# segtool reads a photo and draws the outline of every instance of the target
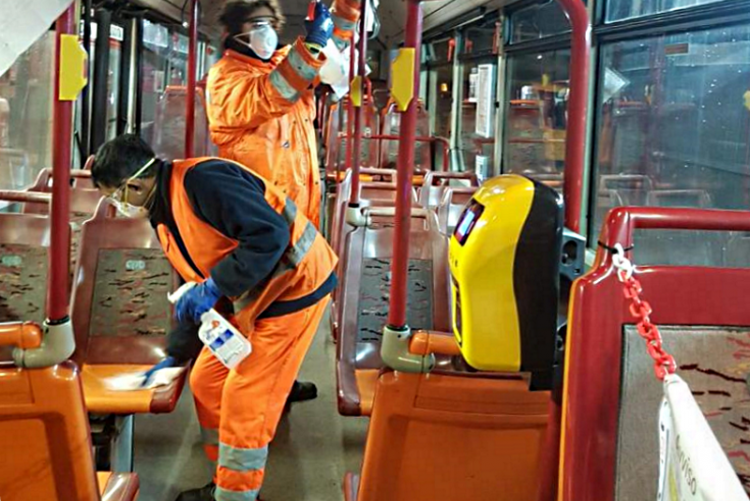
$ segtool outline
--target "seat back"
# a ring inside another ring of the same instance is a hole
[[[361,395],[357,382],[358,371],[379,370],[383,367],[380,351],[382,332],[387,317],[391,262],[395,235],[391,216],[391,224],[380,223],[370,228],[356,228],[344,235],[344,251],[341,256],[341,280],[334,315],[338,320],[340,330],[337,349],[337,369],[339,389],[339,411],[345,415],[360,415],[372,407],[372,401]],[[449,331],[450,325],[447,240],[438,232],[434,213],[428,213],[426,218],[412,216],[409,246],[408,297],[407,301],[408,323],[414,329]]]
[[[635,330],[629,302],[613,269],[611,254],[600,247],[593,269],[574,283],[567,338],[561,473],[559,495],[560,501],[618,501],[656,498],[659,457],[657,426],[662,385],[654,376],[652,361],[646,352],[643,340]],[[744,443],[745,431],[735,426],[748,411],[744,362],[750,313],[743,299],[750,284],[750,269],[704,268],[689,266],[652,266],[636,261],[643,290],[642,297],[652,306],[651,320],[662,329],[665,349],[674,355],[679,364],[678,373],[688,384],[738,474],[744,479],[749,478],[750,468],[745,458],[750,454],[750,446]],[[733,231],[750,231],[750,213],[744,212],[662,208],[618,208],[609,213],[600,238],[605,245],[639,246],[635,229],[647,232],[668,229]]]
[[[154,151],[159,158],[170,160],[185,158],[185,138],[187,90],[184,86],[171,86],[166,87],[165,91],[159,99],[155,115],[154,134],[152,145]],[[208,121],[205,100],[205,94],[202,88],[196,87],[196,94],[194,116],[194,158],[209,155],[208,134]]]
[[[67,362],[53,367],[37,369],[20,369],[8,363],[0,363],[0,446],[4,452],[0,456],[0,491],[3,501],[100,501],[95,472],[91,439],[78,370],[72,363]],[[17,323],[0,325],[0,346],[38,347],[41,339],[39,326]]]
[[[530,392],[526,381],[520,378],[495,378],[435,373],[423,375],[388,372],[379,377],[369,428],[357,501],[405,500],[426,501],[441,499],[488,501],[532,501],[536,498],[538,465],[548,418],[547,411],[549,392]]]
[[[452,186],[462,187],[476,187],[480,185],[477,176],[474,172],[442,172],[430,171],[425,174],[422,185],[419,191],[419,202],[422,207],[432,209],[439,207],[445,191]]]
[[[100,364],[149,364],[158,362],[164,355],[165,338],[172,326],[172,308],[166,296],[176,287],[176,275],[164,254],[153,230],[147,220],[108,217],[109,205],[104,199],[93,218],[84,223],[81,236],[81,251],[75,275],[73,294],[72,319],[76,335],[76,352],[73,356],[77,363]]]
[[[28,320],[41,324],[45,319],[45,310],[47,286],[46,280],[48,271],[48,251],[50,239],[50,222],[48,217],[36,214],[0,213],[0,322],[8,322]],[[15,192],[19,198],[10,201],[23,201],[35,195],[29,192]],[[46,202],[38,202],[34,205],[47,206]],[[0,198],[8,200],[5,196]]]
[[[348,98],[344,98],[340,103],[333,104],[330,108],[326,131],[326,174],[334,177],[337,170],[344,170],[347,162],[346,155],[347,151],[346,144],[349,132],[348,109]],[[374,104],[370,99],[364,99],[364,122],[362,128],[362,145],[360,155],[360,163],[361,167],[377,168],[379,161],[378,141],[370,140],[370,136],[378,134],[380,130],[380,117]]]
[[[381,127],[384,136],[398,136],[400,132],[400,124],[401,114],[397,109],[395,102],[390,102],[382,112]],[[415,147],[415,157],[414,172],[422,172],[432,170],[432,162],[431,141],[417,140]],[[380,150],[380,166],[385,167],[397,164],[399,140],[382,140]],[[430,138],[429,115],[426,109],[424,102],[420,100],[417,106],[417,117],[416,136],[420,138]]]
[[[86,189],[95,190],[90,170],[80,169],[72,169],[70,172],[71,187],[75,189]],[[44,168],[39,173],[30,191],[47,192],[51,192],[52,188],[52,168]]]
[[[473,187],[470,188],[450,188],[446,189],[437,208],[438,222],[438,226],[443,234],[447,236],[452,234],[466,205],[471,199],[477,188]]]

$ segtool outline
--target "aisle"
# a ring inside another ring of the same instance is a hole
[[[358,470],[364,445],[367,421],[361,418],[342,418],[337,414],[334,364],[335,346],[331,340],[328,320],[324,321],[303,367],[301,379],[316,381],[321,396],[315,401],[296,405],[291,413],[282,419],[276,438],[272,444],[263,493],[264,501],[331,501],[343,499],[341,485],[345,472]],[[135,468],[141,479],[141,493],[139,499],[145,501],[173,501],[180,491],[205,484],[211,477],[201,449],[198,424],[195,418],[190,394],[185,392],[175,413],[170,415],[138,417],[136,421]]]

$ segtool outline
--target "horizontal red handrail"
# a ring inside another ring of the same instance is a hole
[[[618,243],[628,248],[633,242],[634,229],[665,230],[663,229],[680,230],[737,231],[750,231],[750,211],[737,211],[710,209],[672,208],[643,207],[620,207],[610,210],[605,220],[602,231],[601,242],[611,248]]]
[[[29,191],[0,190],[0,200],[8,202],[25,203],[50,203],[52,197],[50,193]]]

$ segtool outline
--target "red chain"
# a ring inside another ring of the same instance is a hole
[[[673,374],[676,369],[675,359],[663,349],[661,333],[656,325],[651,322],[650,317],[652,309],[649,303],[640,297],[642,290],[641,284],[631,273],[630,277],[625,269],[617,269],[618,277],[624,286],[624,296],[632,302],[629,309],[632,316],[638,320],[636,325],[638,333],[646,342],[647,352],[654,361],[654,369],[656,377],[662,381],[667,374]]]

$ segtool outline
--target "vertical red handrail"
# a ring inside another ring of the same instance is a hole
[[[405,38],[405,48],[415,48],[415,68],[413,82],[413,97],[406,112],[402,114],[400,125],[400,137],[398,155],[397,190],[395,226],[393,245],[393,255],[391,272],[392,280],[390,292],[390,303],[388,325],[390,329],[401,330],[406,326],[406,313],[409,249],[410,236],[412,180],[415,154],[418,96],[420,83],[419,72],[423,18],[421,0],[407,0],[407,14]]]
[[[70,176],[72,156],[72,141],[73,101],[64,101],[60,99],[61,60],[61,35],[75,34],[75,1],[59,17],[56,24],[56,63],[54,89],[53,128],[54,132],[53,147],[53,177],[51,211],[51,236],[49,252],[49,279],[47,295],[47,316],[52,324],[68,318],[69,305],[68,300],[69,296],[70,236],[69,216],[70,200]]]
[[[352,181],[349,204],[352,207],[358,207],[360,199],[360,177],[362,138],[362,126],[364,117],[365,103],[366,97],[364,91],[365,88],[364,83],[366,76],[367,31],[366,26],[366,20],[368,1],[364,0],[362,3],[360,26],[358,72],[359,79],[358,82],[359,87],[358,92],[361,100],[354,116],[354,120],[352,156]],[[353,103],[351,97],[349,103]]]
[[[185,152],[185,158],[192,158],[194,155],[194,142],[195,120],[194,114],[195,108],[195,100],[197,75],[197,54],[199,10],[199,0],[190,0],[189,42],[187,76],[186,101]]]
[[[353,162],[353,134],[354,108],[351,96],[347,96],[346,125],[345,139],[346,143],[345,152],[345,170],[352,168]],[[350,51],[350,56],[349,79],[350,83],[354,80],[356,68],[355,66],[356,48],[353,37],[349,46]]]
[[[581,0],[557,0],[568,16],[572,29],[572,33],[567,133],[565,156],[564,183],[565,225],[574,232],[580,233],[580,225],[583,190],[583,180],[586,142],[586,128],[590,61],[591,27],[586,7]]]
[[[591,33],[591,26],[586,7],[581,0],[557,0],[569,19],[572,30],[568,114],[563,192],[565,212],[565,226],[579,234],[583,193],[583,181],[586,139],[586,126],[589,91],[589,80]],[[549,405],[549,417],[545,440],[545,453],[541,461],[541,475],[537,497],[537,501],[554,501],[558,490],[562,408],[562,395],[554,394]],[[563,392],[564,388],[555,388],[552,392]]]

